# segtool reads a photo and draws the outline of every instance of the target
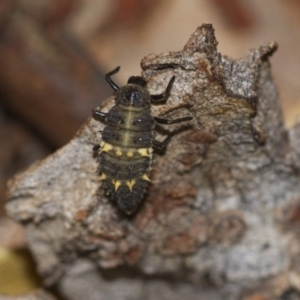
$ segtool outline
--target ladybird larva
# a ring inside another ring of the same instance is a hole
[[[152,116],[150,110],[151,104],[160,103],[164,101],[169,97],[175,77],[171,78],[164,93],[156,95],[150,95],[146,88],[147,83],[141,76],[131,76],[125,86],[119,88],[111,78],[111,76],[119,71],[120,67],[118,67],[107,74],[105,78],[109,85],[116,91],[115,100],[115,104],[107,114],[96,109],[93,112],[93,117],[107,124],[102,133],[102,143],[94,148],[98,153],[97,158],[99,164],[98,171],[101,179],[105,182],[107,191],[116,201],[119,208],[124,212],[129,215],[136,211],[143,199],[147,188],[150,183],[150,173],[152,161],[152,155],[153,149],[165,150],[168,138],[164,142],[155,141],[154,136],[155,124],[172,124],[187,121],[193,118],[189,116],[171,120],[156,117]]]

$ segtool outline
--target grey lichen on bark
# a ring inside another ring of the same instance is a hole
[[[7,208],[9,215],[25,225],[29,244],[38,264],[38,270],[46,285],[55,285],[58,291],[68,299],[189,299],[247,299],[253,295],[263,295],[264,299],[275,299],[291,291],[297,293],[300,275],[299,254],[300,250],[298,225],[300,221],[299,151],[300,131],[298,124],[289,133],[284,127],[278,94],[271,75],[269,57],[276,49],[276,43],[269,43],[250,51],[243,59],[235,60],[217,53],[217,43],[212,26],[205,23],[195,31],[182,51],[148,55],[142,61],[143,77],[149,82],[147,87],[151,94],[162,93],[171,77],[176,77],[170,97],[165,105],[152,106],[153,115],[171,118],[193,115],[193,121],[161,128],[157,137],[162,140],[164,134],[173,134],[165,154],[153,157],[152,184],[139,211],[132,218],[122,215],[112,201],[106,198],[96,171],[97,167],[92,149],[93,145],[100,143],[103,124],[90,118],[70,143],[46,159],[34,165],[10,181]],[[106,101],[101,109],[107,112],[115,101],[113,96]]]

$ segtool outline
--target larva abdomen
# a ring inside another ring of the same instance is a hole
[[[149,174],[151,170],[153,146],[157,146],[160,149],[164,149],[166,144],[154,140],[154,128],[156,123],[169,124],[190,120],[192,117],[186,117],[173,120],[164,119],[153,117],[150,111],[151,103],[158,101],[158,103],[167,99],[170,93],[175,77],[172,77],[168,84],[166,91],[162,94],[158,95],[150,95],[146,88],[146,82],[143,78],[138,76],[129,78],[127,85],[120,88],[114,83],[110,77],[119,70],[119,67],[107,74],[105,78],[112,88],[116,91],[115,104],[107,114],[97,110],[94,111],[94,117],[107,124],[102,133],[103,140],[98,151],[98,158],[99,166],[98,170],[100,177],[104,182],[108,193],[115,199],[119,208],[127,214],[131,214],[136,211],[143,199],[147,188],[150,182]]]

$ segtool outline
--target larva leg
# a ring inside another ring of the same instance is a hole
[[[160,102],[164,101],[169,97],[173,84],[175,80],[175,76],[173,76],[170,80],[164,93],[155,95],[151,95],[151,102],[154,104],[158,102]]]
[[[161,153],[165,152],[167,145],[169,142],[171,138],[171,136],[169,136],[162,141],[162,142],[155,140],[153,142],[153,146],[154,150],[155,150]]]
[[[119,65],[118,67],[105,75],[105,79],[112,89],[116,91],[119,90],[119,86],[111,79],[111,76],[118,72],[120,69]]]
[[[94,109],[93,112],[93,116],[95,119],[99,119],[103,122],[106,123],[106,118],[108,114],[100,111],[96,109]]]
[[[94,152],[98,152],[100,148],[100,146],[101,145],[97,144],[93,146],[93,150]]]
[[[157,117],[154,117],[155,122],[157,122],[159,124],[173,124],[186,121],[190,120],[193,118],[190,116],[186,116],[188,117],[184,117],[176,119],[171,120]]]

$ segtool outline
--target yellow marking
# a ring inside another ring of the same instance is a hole
[[[107,178],[106,175],[107,174],[102,173],[100,177],[100,180],[105,180]]]
[[[131,151],[128,151],[127,153],[127,157],[133,157],[134,155],[135,154]]]
[[[143,180],[151,182],[151,181],[147,174],[143,174],[142,178]]]
[[[115,152],[117,156],[122,156],[122,151],[119,149],[118,148]]]
[[[148,157],[151,152],[149,152],[153,149],[151,148],[141,148],[136,151],[142,156],[146,156]]]
[[[134,185],[136,182],[136,180],[132,179],[134,180],[128,181],[126,183],[132,193],[132,189]]]
[[[103,141],[101,141],[100,146],[102,149],[105,144],[105,142]]]
[[[121,181],[116,180],[118,181],[114,180],[112,181],[113,185],[114,183],[115,191],[117,191],[121,184]]]
[[[103,151],[101,152],[107,152],[112,149],[113,149],[113,146],[112,145],[108,143],[104,143],[104,145],[103,145],[101,150]]]

